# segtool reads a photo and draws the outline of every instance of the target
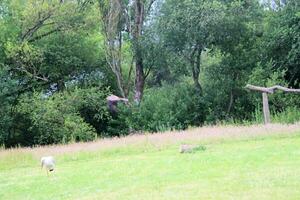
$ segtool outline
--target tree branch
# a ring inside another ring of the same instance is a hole
[[[254,86],[254,85],[247,84],[246,87],[248,89],[261,92],[266,93],[272,94],[277,90],[281,90],[285,92],[300,93],[300,89],[294,89],[288,88],[278,85],[277,85],[270,87],[267,88],[267,87]]]
[[[29,40],[27,41],[32,42],[42,39],[44,37],[48,36],[56,32],[57,32],[61,31],[60,27],[57,28],[45,33],[32,38]]]
[[[35,25],[31,28],[30,28],[21,36],[21,40],[23,41],[27,38],[30,38],[36,31],[42,27],[45,21],[49,19],[52,15],[52,12],[49,12],[48,15],[47,15],[43,18],[38,20]]]
[[[17,70],[21,72],[23,72],[28,75],[28,76],[38,80],[43,80],[41,81],[49,82],[49,79],[43,76],[44,77],[39,76],[35,74],[33,74],[25,69],[26,68],[14,68]]]

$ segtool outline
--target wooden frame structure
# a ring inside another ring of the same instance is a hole
[[[260,92],[262,93],[263,104],[263,108],[264,120],[265,124],[267,124],[271,122],[270,117],[270,113],[268,99],[268,94],[272,94],[277,90],[281,90],[288,93],[288,92],[293,93],[300,93],[300,89],[294,89],[288,88],[281,86],[277,85],[270,87],[267,88],[267,87],[254,86],[254,85],[247,84],[246,87],[247,89]]]

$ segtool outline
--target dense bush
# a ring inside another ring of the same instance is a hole
[[[7,142],[11,136],[11,130],[14,125],[14,118],[13,116],[15,111],[14,110],[14,106],[16,102],[15,100],[15,96],[14,95],[10,95],[8,94],[15,93],[18,88],[18,82],[10,77],[9,76],[9,72],[6,67],[2,66],[0,62],[0,116],[0,145],[7,143]]]
[[[195,91],[192,85],[186,83],[182,83],[173,86],[167,85],[160,88],[152,88],[145,91],[143,100],[139,106],[135,105],[129,108],[125,106],[122,107],[118,117],[120,121],[122,121],[126,123],[129,130],[138,131],[150,131],[150,132],[167,130],[172,129],[184,129],[190,126],[198,126],[204,122],[206,114],[206,107],[201,97]]]
[[[23,131],[23,134],[27,134],[23,142],[26,140],[31,144],[42,144],[65,143],[72,141],[89,141],[95,139],[97,135],[101,135],[105,133],[105,127],[103,128],[109,119],[109,114],[107,110],[105,98],[109,92],[105,89],[100,91],[98,88],[91,88],[87,89],[75,89],[71,91],[67,91],[49,96],[37,93],[32,96],[23,96],[18,106],[18,111],[21,119],[23,119],[24,127],[29,127]],[[19,143],[23,141],[15,141]]]

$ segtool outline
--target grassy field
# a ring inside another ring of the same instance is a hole
[[[0,199],[10,200],[19,199],[37,200],[50,199],[106,199],[134,199],[138,200],[145,199],[192,199],[226,199],[300,199],[300,125],[272,125],[267,127],[261,126],[237,127],[210,127],[193,129],[183,132],[176,132],[160,133],[152,135],[135,135],[117,139],[108,139],[95,142],[34,148],[22,148],[7,150],[0,150]],[[47,177],[46,172],[41,170],[39,160],[41,156],[50,154],[56,157],[57,163],[56,171]],[[205,146],[205,150],[192,153],[180,154],[178,149],[181,143],[197,144]]]

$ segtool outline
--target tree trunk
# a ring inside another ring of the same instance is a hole
[[[196,91],[200,93],[198,94],[202,94],[202,89],[201,85],[199,81],[200,70],[201,64],[201,57],[202,49],[200,48],[198,48],[196,52],[196,55],[193,55],[193,57],[196,56],[195,58],[191,58],[192,71],[193,79]]]
[[[114,62],[116,62],[116,66],[115,68],[117,69],[116,72],[118,87],[122,97],[125,98],[127,98],[127,95],[125,91],[125,88],[123,80],[122,69],[121,57],[122,47],[122,35],[121,30],[118,34],[118,49],[116,58],[118,59]]]
[[[135,80],[135,94],[134,98],[135,102],[139,103],[142,99],[143,95],[144,83],[144,77],[145,79],[144,71],[142,54],[140,44],[140,38],[142,34],[142,29],[144,14],[144,6],[142,0],[135,0],[135,23],[133,37],[134,40],[135,56],[136,73]]]
[[[233,89],[231,89],[230,94],[230,99],[229,104],[227,110],[227,114],[229,117],[229,114],[231,110],[233,103],[234,100]]]
[[[136,69],[135,86],[135,96],[134,98],[135,102],[140,103],[141,99],[142,101],[144,86],[144,79],[143,64],[142,59],[136,61]]]
[[[57,83],[57,90],[59,91],[63,91],[65,88],[65,84],[64,80],[59,80]]]

